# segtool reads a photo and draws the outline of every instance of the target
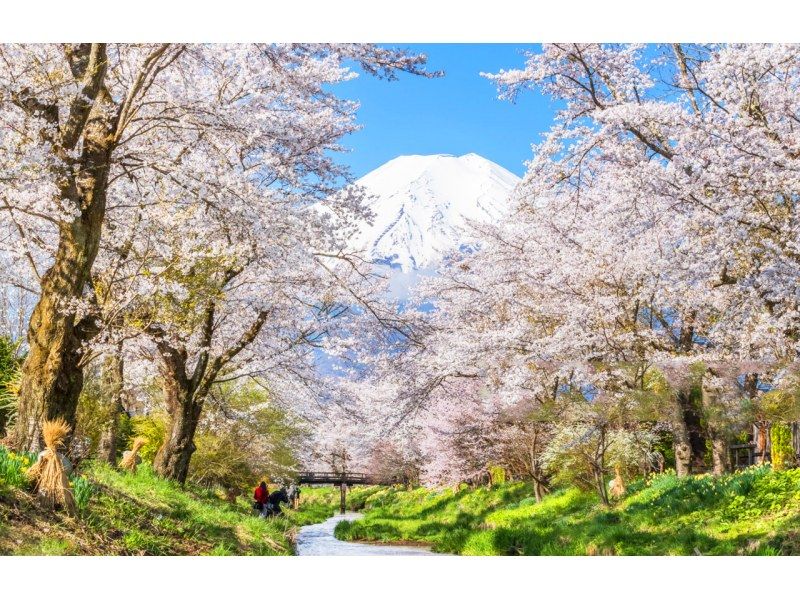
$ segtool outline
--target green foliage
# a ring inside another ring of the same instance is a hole
[[[800,521],[800,470],[776,472],[767,467],[753,467],[738,473],[719,477],[701,476],[678,478],[672,472],[630,482],[627,497],[610,508],[602,508],[595,494],[575,488],[556,490],[538,504],[532,497],[532,488],[523,483],[506,484],[493,488],[402,491],[388,488],[374,493],[367,501],[364,519],[337,525],[336,534],[339,539],[429,543],[437,551],[461,554],[506,555],[581,555],[594,554],[689,555],[697,553],[723,555],[752,554],[800,554],[796,534]]]
[[[305,437],[305,430],[289,413],[274,404],[268,392],[259,385],[251,384],[226,384],[214,389],[214,400],[209,403],[195,439],[197,449],[190,463],[189,480],[208,487],[217,486],[227,489],[249,491],[257,480],[267,478],[274,481],[291,479],[298,468],[297,455]]]
[[[742,406],[743,412],[749,421],[790,422],[800,419],[800,383],[796,379],[792,383],[788,383],[786,388],[777,389],[766,392],[754,398],[749,398],[744,401]]]
[[[20,364],[20,360],[17,354],[18,348],[18,343],[14,342],[8,337],[0,335],[0,386],[7,384],[14,376]]]
[[[230,408],[240,413],[247,413],[249,417],[238,420],[238,432],[242,437],[239,443],[243,450],[252,456],[251,467],[259,473],[259,477],[266,476],[273,480],[291,478],[298,468],[298,453],[308,433],[303,423],[289,412],[277,406],[272,399],[269,392],[259,385],[251,383],[243,385],[230,385],[218,390],[220,394],[224,393]]]
[[[91,482],[85,477],[72,475],[70,479],[74,498],[79,513],[83,513],[86,511],[89,501],[95,490]]]
[[[157,277],[163,284],[158,285],[156,292],[149,296],[147,304],[143,303],[142,312],[127,314],[127,323],[133,326],[140,325],[149,320],[166,321],[186,332],[191,332],[200,326],[205,315],[205,308],[211,300],[221,298],[224,292],[219,283],[220,273],[235,267],[234,259],[212,255],[198,255],[196,251],[192,256],[192,267],[187,271],[178,260],[158,272]],[[146,269],[141,273],[147,277],[154,274]],[[177,288],[181,289],[179,293],[173,291]]]
[[[29,484],[26,474],[27,469],[36,461],[36,455],[33,453],[25,453],[19,454],[9,451],[4,447],[0,445],[0,481],[4,482],[6,485],[18,488],[26,488]]]
[[[135,437],[143,437],[147,439],[146,443],[140,450],[138,454],[144,462],[152,464],[159,449],[164,442],[166,437],[166,416],[161,413],[154,413],[146,416],[135,416],[130,419],[130,427],[133,433],[132,435],[128,436],[128,442],[124,445],[126,450],[130,448],[130,444]]]
[[[663,430],[661,430],[655,435],[652,449],[654,456],[660,453],[663,457],[663,465],[665,469],[675,468],[674,438],[671,432]]]
[[[4,435],[6,428],[13,424],[16,414],[17,392],[19,381],[21,360],[17,353],[19,344],[4,336],[0,336],[0,436]]]
[[[491,466],[488,468],[491,481],[492,486],[503,484],[506,480],[506,474],[505,469],[501,466]]]
[[[84,455],[93,456],[97,454],[102,434],[109,422],[113,414],[112,410],[113,406],[107,397],[107,390],[104,386],[97,372],[89,372],[85,379],[82,391],[79,397],[76,415],[76,422],[73,442],[79,442],[81,446],[81,451]]]
[[[770,433],[771,445],[771,457],[772,467],[777,471],[786,469],[795,466],[795,453],[792,444],[792,432],[789,425],[780,423],[772,424]]]
[[[123,412],[119,415],[117,435],[117,457],[121,458],[123,452],[132,445],[133,439],[135,435],[133,428],[132,419],[128,414]]]
[[[761,409],[764,415],[763,419],[785,422],[794,421],[800,418],[800,396],[796,387],[791,386],[788,388],[775,390],[765,393],[761,399]]]
[[[196,451],[192,456],[189,475],[190,480],[197,484],[209,487],[216,486],[233,489],[242,489],[249,488],[257,476],[252,470],[246,456],[230,435],[201,432],[196,435],[195,439]]]

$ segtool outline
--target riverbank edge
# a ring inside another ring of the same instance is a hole
[[[288,556],[295,554],[295,538],[300,526],[324,520],[330,513],[317,510],[296,511],[285,509],[286,517],[262,519],[255,516],[248,497],[240,497],[233,503],[212,490],[187,484],[183,485],[161,479],[145,464],[134,474],[116,470],[105,464],[85,462],[81,468],[82,487],[91,493],[77,517],[69,517],[61,510],[53,511],[41,506],[25,481],[0,479],[0,555],[87,556]]]
[[[318,486],[314,487],[304,486],[301,489],[300,507],[298,512],[313,513],[314,520],[304,523],[301,527],[322,522],[340,513],[339,505],[340,497],[339,490],[332,486]],[[365,486],[352,489],[346,496],[346,510],[364,515],[373,505],[369,500],[369,498],[387,488],[384,486]],[[401,539],[385,541],[381,540],[348,540],[356,543],[377,546],[391,546],[429,549],[433,552],[433,546],[431,542]],[[296,539],[296,534],[292,545],[294,554],[297,554]],[[325,517],[320,518],[323,509],[329,509],[329,514]],[[336,534],[336,529],[334,529],[334,537],[341,539]],[[345,522],[340,521],[337,527]]]
[[[573,488],[558,489],[537,504],[530,484],[508,483],[490,487],[401,490],[387,487],[373,492],[364,500],[363,518],[352,522],[342,522],[335,528],[336,539],[362,543],[423,542],[434,551],[465,555],[778,555],[800,555],[800,470],[774,471],[765,465],[717,477],[707,475],[679,478],[669,472],[630,481],[625,497],[606,508],[594,493]]]

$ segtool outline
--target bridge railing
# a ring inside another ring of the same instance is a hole
[[[365,485],[376,485],[388,483],[386,480],[380,480],[366,473],[356,472],[346,472],[343,474],[339,472],[306,471],[298,473],[298,483],[305,484],[341,484],[352,485],[356,484]],[[396,483],[401,480],[391,480],[390,483]]]

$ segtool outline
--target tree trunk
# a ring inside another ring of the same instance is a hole
[[[767,452],[768,439],[770,431],[770,426],[768,421],[759,421],[755,423],[757,432],[756,453],[755,464],[763,464],[769,462],[767,458]]]
[[[730,463],[728,443],[724,437],[720,436],[713,437],[711,442],[712,448],[713,474],[716,476],[722,475],[729,472],[731,468]]]
[[[18,450],[37,451],[41,449],[41,426],[43,421],[62,417],[74,428],[78,398],[83,385],[83,373],[81,363],[83,343],[91,337],[93,332],[90,320],[76,322],[76,316],[63,304],[71,300],[79,300],[89,279],[91,268],[97,253],[105,204],[105,196],[92,203],[93,210],[88,210],[78,219],[61,227],[60,240],[54,263],[42,279],[40,298],[31,315],[28,333],[29,352],[23,365],[17,420],[13,436],[13,444]]]
[[[162,374],[167,411],[170,418],[168,435],[156,456],[154,464],[156,471],[164,477],[184,483],[188,474],[190,459],[196,448],[193,441],[205,400],[220,370],[244,348],[255,340],[269,314],[268,310],[261,311],[243,335],[221,355],[209,361],[210,347],[214,329],[215,304],[211,301],[205,308],[201,350],[191,374],[187,373],[188,353],[184,345],[173,346],[160,328],[156,327],[151,331],[154,335],[160,356],[160,370]]]
[[[599,431],[600,435],[599,442],[592,467],[595,480],[600,497],[604,505],[608,506],[610,503],[608,496],[608,492],[605,481],[604,470],[605,466],[604,461],[605,452],[608,446],[606,443],[606,431],[605,427],[600,427]]]
[[[534,493],[537,503],[542,501],[544,496],[549,491],[547,477],[542,470],[534,445],[530,451],[530,467],[531,477],[533,481]]]
[[[195,452],[196,447],[193,441],[202,409],[202,400],[198,400],[190,390],[185,388],[175,392],[170,389],[166,392],[173,392],[172,398],[167,397],[168,411],[170,418],[169,427],[165,441],[157,453],[154,463],[155,470],[163,477],[184,483],[187,478],[191,456]]]
[[[109,420],[101,436],[98,458],[112,465],[116,465],[119,423],[120,414],[124,412],[123,401],[124,367],[124,362],[119,352],[107,355],[102,374],[104,392],[108,394],[109,406]]]
[[[610,504],[606,485],[604,476],[602,471],[602,467],[596,467],[595,469],[594,476],[597,490],[603,504],[607,506]]]
[[[698,473],[705,470],[706,442],[706,434],[701,415],[700,397],[694,396],[698,394],[692,390],[678,391],[678,400],[683,427],[685,427],[689,448],[688,473]],[[678,460],[676,452],[676,465]]]
[[[537,504],[543,500],[544,491],[541,482],[535,478],[533,480],[534,494]]]
[[[768,462],[766,454],[767,454],[768,441],[770,430],[770,422],[760,418],[754,422],[755,430],[755,464],[763,464]],[[752,401],[756,402],[759,392],[759,375],[756,373],[749,373],[744,376],[743,387],[746,396]]]
[[[106,207],[106,194],[116,119],[113,113],[113,101],[103,86],[106,70],[105,44],[76,44],[67,46],[66,54],[79,88],[70,105],[67,120],[60,124],[58,106],[42,106],[36,98],[20,97],[17,102],[22,108],[47,117],[58,133],[51,141],[56,154],[71,152],[79,148],[80,156],[67,168],[54,167],[59,195],[54,199],[78,212],[71,221],[63,221],[59,227],[59,241],[52,265],[41,279],[39,300],[32,313],[28,330],[29,352],[23,366],[17,420],[12,439],[16,449],[38,451],[41,447],[41,428],[43,421],[61,416],[74,428],[78,397],[83,385],[82,346],[95,332],[92,317],[78,320],[70,303],[80,301],[90,280],[91,270],[97,254]]]
[[[730,472],[729,443],[724,424],[725,420],[724,407],[720,404],[718,391],[710,383],[717,374],[710,368],[704,374],[701,384],[703,409],[708,423],[707,427],[711,446],[713,474],[717,476]]]
[[[691,454],[691,446],[689,442],[689,435],[683,418],[679,418],[675,423],[673,431],[673,448],[675,455],[676,474],[680,477],[688,476],[691,472],[690,468]]]

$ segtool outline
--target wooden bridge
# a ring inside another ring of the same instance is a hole
[[[365,473],[349,472],[333,472],[311,471],[306,471],[298,473],[297,483],[301,484],[318,485],[330,484],[338,486],[343,484],[347,486],[360,485],[390,485],[394,483],[399,483],[403,480],[382,480]]]
[[[388,485],[405,482],[400,477],[390,479],[378,478],[365,473],[351,472],[335,472],[305,471],[298,473],[297,480],[297,484],[320,485],[324,485],[331,484],[340,488],[340,512],[345,514],[346,500],[346,488],[355,485]]]

